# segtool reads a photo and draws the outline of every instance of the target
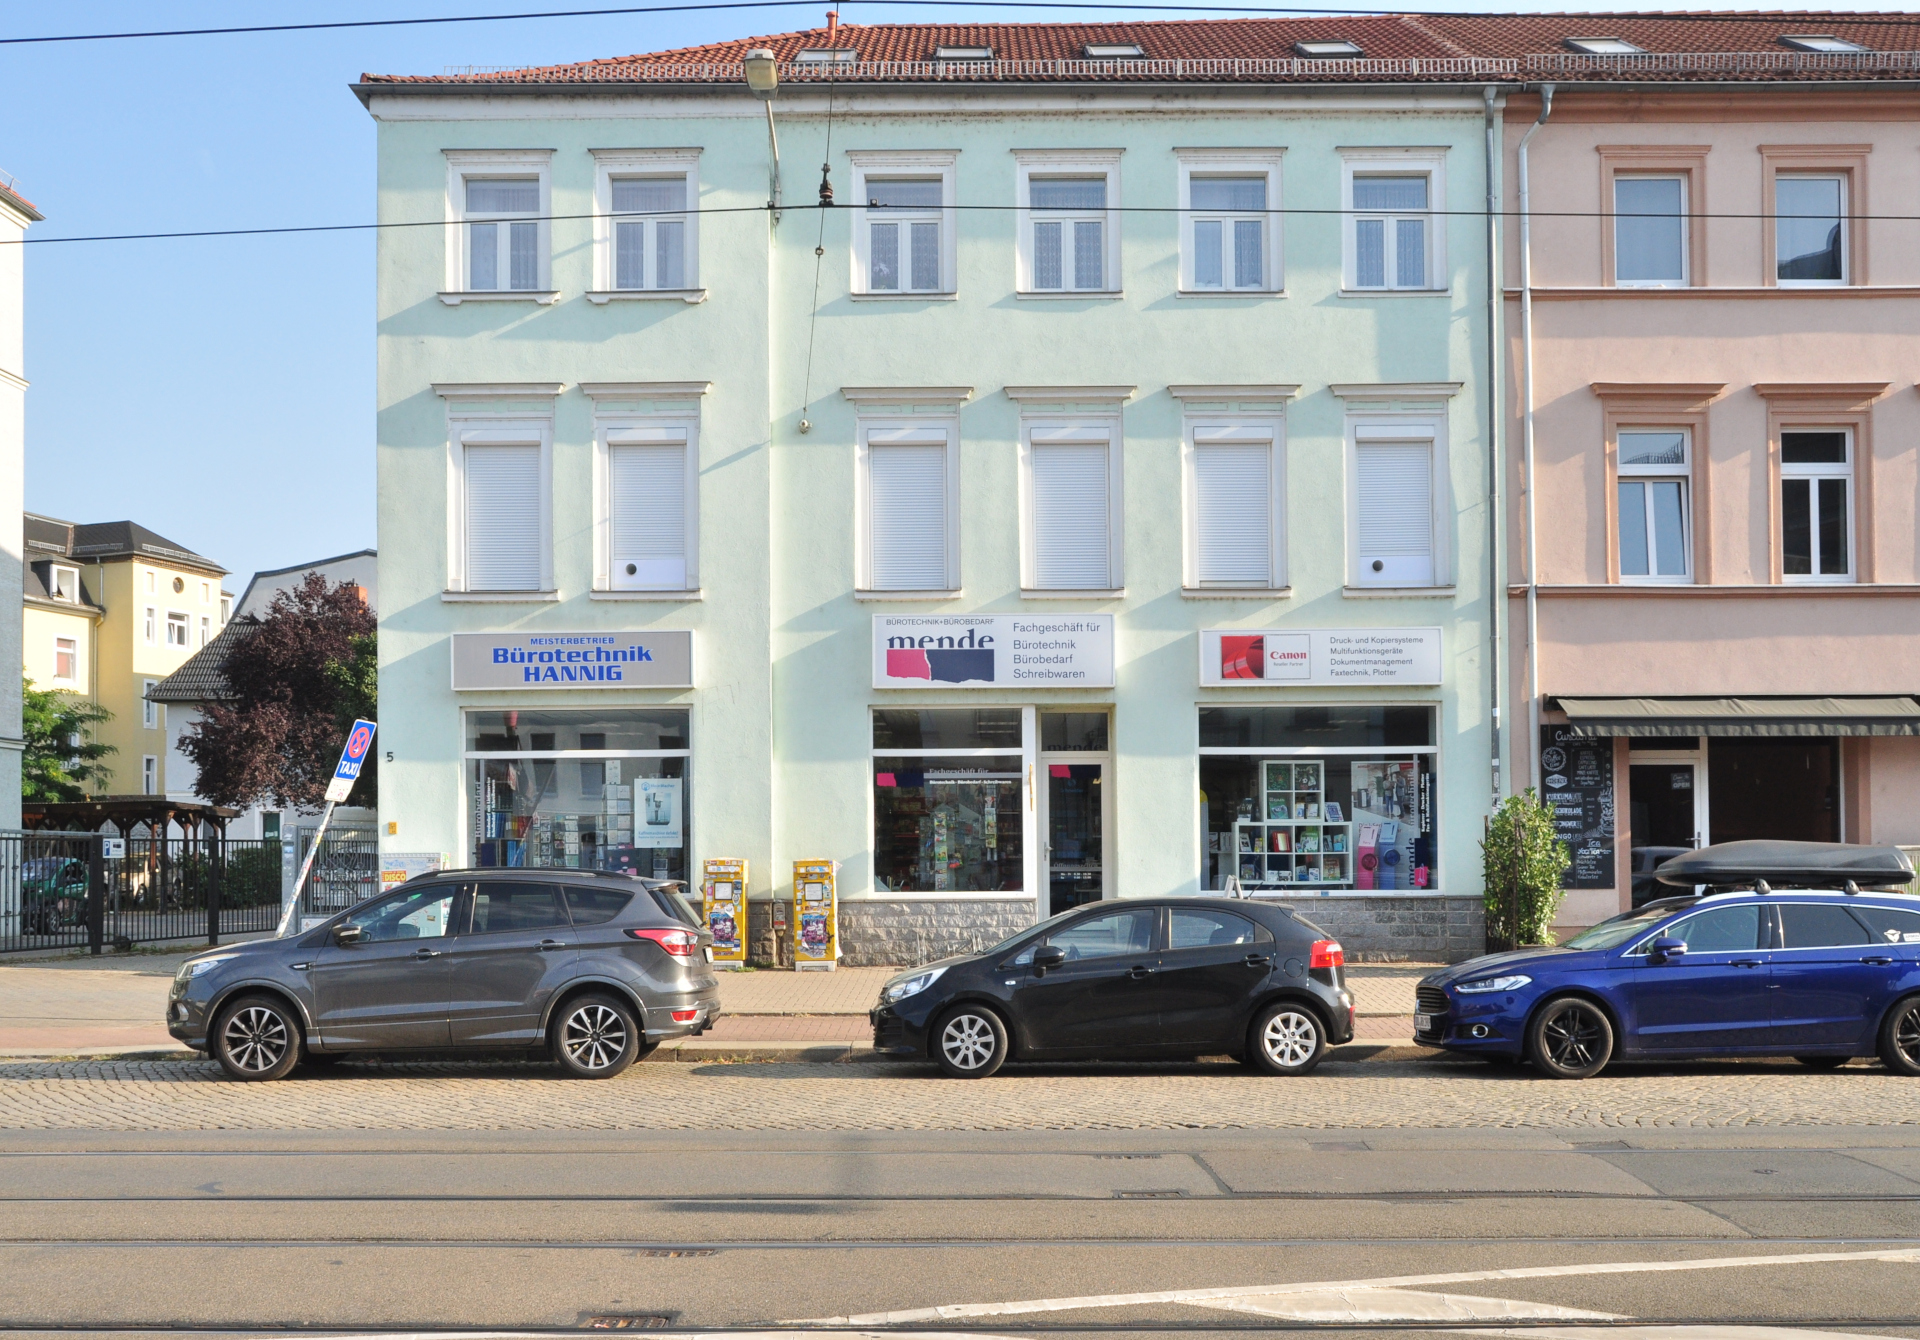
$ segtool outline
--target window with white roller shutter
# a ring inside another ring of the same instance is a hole
[[[528,591],[542,589],[544,569],[543,445],[530,431],[478,430],[463,434],[462,586],[469,591]]]
[[[610,590],[686,590],[694,586],[689,502],[690,490],[690,430],[684,426],[611,428],[606,432],[607,544]]]
[[[1029,589],[1102,590],[1117,586],[1114,554],[1113,431],[1103,426],[1031,426],[1027,434]]]
[[[859,578],[860,589],[875,591],[936,591],[958,587],[953,508],[955,486],[952,433],[948,425],[909,424],[905,425],[867,424],[861,428],[861,498],[864,526]]]
[[[1437,577],[1435,534],[1435,439],[1430,429],[1412,424],[1359,425],[1354,429],[1352,502],[1354,570],[1351,583],[1357,586],[1412,587],[1435,585]]]
[[[1275,427],[1269,423],[1197,423],[1190,428],[1188,452],[1188,585],[1192,587],[1272,587],[1281,585],[1279,485]]]

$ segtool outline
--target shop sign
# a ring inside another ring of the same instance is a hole
[[[1561,883],[1565,889],[1610,889],[1616,887],[1615,836],[1614,746],[1611,738],[1586,738],[1572,734],[1567,726],[1541,726],[1541,773],[1543,801],[1552,809],[1555,832],[1568,846],[1571,863]]]
[[[456,690],[541,690],[619,687],[692,687],[691,631],[654,632],[453,633],[452,637],[452,687]]]
[[[1204,686],[1323,686],[1356,684],[1437,685],[1442,682],[1442,629],[1436,628],[1321,629],[1202,629],[1200,641],[1200,683]]]
[[[1049,616],[1011,615],[875,615],[873,621],[873,687],[881,688],[1113,687],[1113,620],[1111,615],[1064,614]]]

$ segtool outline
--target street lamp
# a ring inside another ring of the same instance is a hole
[[[775,53],[769,48],[755,48],[746,52],[743,58],[743,71],[749,89],[764,100],[770,143],[769,210],[776,226],[780,216],[780,182],[778,145],[772,109],[772,101],[778,90],[778,77]]]

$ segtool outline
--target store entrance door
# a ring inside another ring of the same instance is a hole
[[[1102,899],[1105,895],[1104,862],[1104,762],[1042,762],[1046,777],[1046,863],[1049,893],[1048,915],[1056,915],[1082,904]]]
[[[1645,764],[1636,755],[1630,767],[1631,817],[1632,848],[1688,848],[1705,844],[1697,797],[1703,785],[1702,769],[1692,759]]]

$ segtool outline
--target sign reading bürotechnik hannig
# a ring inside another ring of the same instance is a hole
[[[452,635],[452,687],[456,690],[512,690],[626,687],[692,687],[690,630],[656,632],[582,631],[527,633],[457,633]]]
[[[1013,615],[874,615],[873,621],[873,687],[878,688],[1113,687],[1113,620],[1111,615],[1064,614],[1047,616]]]

